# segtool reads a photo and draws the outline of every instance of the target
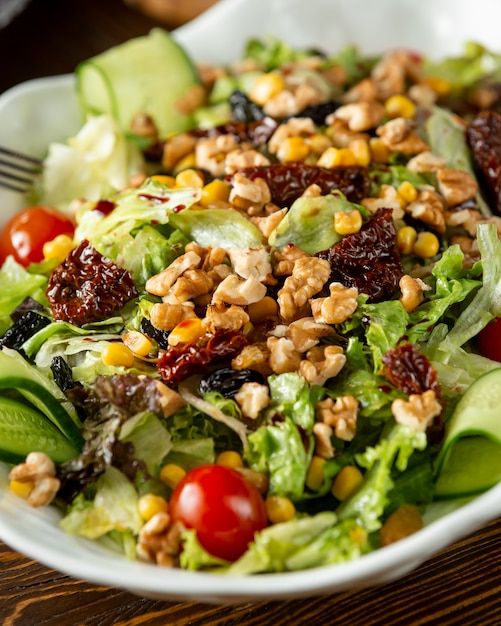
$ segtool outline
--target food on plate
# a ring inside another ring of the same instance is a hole
[[[353,46],[334,54],[294,49],[279,40],[249,41],[241,59],[228,67],[196,66],[168,34],[158,31],[85,62],[77,71],[79,95],[88,119],[75,138],[49,146],[42,183],[34,192],[36,203],[65,214],[69,230],[55,228],[32,244],[39,256],[23,254],[9,225],[2,235],[0,371],[0,460],[11,465],[10,489],[34,506],[53,504],[61,509],[63,530],[118,547],[126,556],[162,565],[240,575],[303,569],[352,560],[420,530],[426,508],[437,499],[474,497],[500,480],[499,449],[501,434],[494,418],[500,392],[499,332],[501,269],[500,214],[497,197],[501,150],[493,136],[500,123],[499,56],[470,43],[461,57],[435,62],[402,48],[367,57]],[[41,208],[25,212],[28,231],[38,232],[36,218]]]

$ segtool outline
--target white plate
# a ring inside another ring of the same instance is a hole
[[[9,492],[6,467],[0,464],[0,538],[15,549],[47,565],[77,578],[100,584],[121,587],[143,596],[168,600],[192,599],[202,602],[232,602],[294,598],[336,592],[351,588],[385,583],[409,572],[439,550],[470,533],[501,514],[501,485],[461,507],[457,504],[432,508],[427,515],[425,528],[409,538],[349,563],[293,573],[262,575],[243,579],[159,568],[138,562],[130,562],[92,542],[69,536],[59,530],[57,512],[52,509],[33,510]],[[465,40],[475,40],[499,51],[498,28],[501,6],[496,0],[390,0],[222,0],[215,7],[176,32],[177,37],[194,57],[205,61],[222,62],[240,57],[245,38],[271,33],[298,46],[314,46],[334,52],[349,43],[355,43],[368,53],[405,45],[437,57],[460,52]],[[31,81],[10,90],[0,97],[0,144],[41,156],[49,142],[63,139],[77,131],[81,123],[72,75]],[[13,193],[1,192],[2,220],[22,206],[22,197]]]

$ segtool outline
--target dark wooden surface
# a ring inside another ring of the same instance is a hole
[[[367,626],[417,626],[422,624],[497,626],[501,623],[501,520],[490,524],[429,560],[415,572],[396,582],[365,590],[355,590],[325,597],[283,602],[263,602],[238,606],[213,606],[189,602],[169,603],[139,598],[122,590],[97,586],[76,580],[38,564],[11,550],[0,542],[0,626],[133,626],[139,624],[154,626],[174,625],[235,626],[265,625],[286,626],[314,625]],[[130,37],[146,33],[157,22],[128,8],[119,0],[33,0],[28,8],[0,33],[0,92],[19,82],[33,77],[71,72],[78,62]]]

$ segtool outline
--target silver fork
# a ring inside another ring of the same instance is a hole
[[[25,193],[31,189],[37,177],[41,174],[43,167],[43,162],[39,159],[8,148],[0,147],[0,187],[21,193]]]

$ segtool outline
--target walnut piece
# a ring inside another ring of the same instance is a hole
[[[274,337],[272,336],[267,338],[267,347],[270,351],[270,355],[268,361],[269,365],[274,373],[279,374],[297,371],[301,362],[301,354],[296,350],[292,340],[285,337]]]
[[[412,155],[429,150],[428,144],[423,140],[419,136],[414,130],[414,125],[413,121],[405,118],[400,117],[391,120],[376,129],[376,133],[387,147],[392,151],[400,152],[407,155]]]
[[[270,402],[269,387],[256,382],[246,382],[241,387],[234,397],[235,400],[241,408],[243,416],[250,419],[257,419],[261,410],[267,407]]]
[[[242,329],[249,321],[249,314],[241,307],[233,304],[228,307],[223,302],[218,302],[207,307],[206,314],[202,321],[202,326],[206,332],[214,333],[218,330],[222,330],[237,331]]]
[[[268,252],[263,247],[255,249],[245,248],[235,248],[228,249],[228,254],[233,269],[240,277],[245,279],[250,277],[254,277],[261,282],[268,280],[272,273],[272,269]]]
[[[271,154],[276,154],[284,141],[290,137],[307,136],[311,135],[317,132],[316,126],[310,118],[290,118],[287,122],[280,124],[271,137],[268,143],[268,149]]]
[[[201,295],[208,294],[213,288],[214,282],[206,271],[199,269],[191,269],[185,271],[182,276],[179,277],[171,288],[171,292],[178,302],[185,302]]]
[[[269,376],[273,371],[269,364],[270,351],[265,342],[258,342],[256,343],[245,346],[237,356],[233,358],[231,365],[233,369],[239,370],[248,368],[259,372],[265,376]]]
[[[265,166],[270,164],[269,160],[266,156],[254,149],[247,149],[237,148],[228,153],[225,160],[225,172],[228,176],[234,174],[238,171],[246,168],[260,166]]]
[[[339,324],[347,320],[356,310],[358,305],[357,301],[358,291],[355,287],[349,288],[338,282],[334,282],[329,285],[330,296],[323,298],[316,298],[311,300],[311,307],[314,320],[318,323],[331,324]]]
[[[167,418],[186,406],[186,401],[181,396],[181,395],[174,390],[168,387],[163,382],[156,380],[156,386],[159,396],[159,403],[164,417]]]
[[[197,267],[201,261],[201,257],[194,251],[190,251],[178,257],[165,269],[161,272],[149,278],[146,283],[146,291],[154,295],[161,296],[166,296],[175,282],[186,270]]]
[[[292,321],[304,315],[305,309],[309,306],[308,301],[315,295],[320,292],[330,275],[331,270],[329,262],[324,259],[320,259],[316,257],[303,257],[296,260],[293,268],[292,275],[286,278],[283,287],[279,290],[277,298],[282,318],[286,321]]]
[[[274,276],[287,276],[292,274],[296,260],[300,258],[309,258],[310,256],[308,253],[293,244],[288,244],[280,251],[274,251],[275,265],[273,270]]]
[[[390,54],[384,57],[372,68],[371,77],[375,84],[378,96],[382,101],[386,100],[393,95],[403,93],[405,88],[405,81],[406,73],[404,65],[398,57]]]
[[[312,317],[303,317],[291,323],[287,328],[285,336],[292,340],[297,351],[303,353],[318,344],[319,340],[323,337],[333,333],[332,327],[325,323],[319,322]]]
[[[416,199],[407,205],[404,210],[414,218],[419,220],[433,227],[438,233],[443,234],[446,229],[444,207],[440,197],[433,189],[421,189]]]
[[[218,286],[213,294],[213,303],[222,302],[243,306],[260,301],[266,294],[266,286],[262,284],[259,280],[252,276],[244,280],[240,279],[236,274],[231,274],[225,278]]]
[[[233,176],[232,187],[229,198],[230,202],[236,207],[252,213],[259,213],[265,205],[271,201],[271,192],[266,182],[261,178],[249,179],[243,174],[238,172]]]
[[[432,289],[419,278],[414,278],[409,275],[403,275],[399,281],[399,285],[401,292],[400,300],[407,313],[411,313],[424,299],[423,292]]]
[[[163,303],[154,303],[150,312],[150,320],[153,326],[159,330],[169,331],[175,328],[182,321],[195,317],[194,308],[194,303],[190,302],[178,303],[173,303],[165,302]]]
[[[449,168],[444,168],[437,171],[437,179],[440,192],[444,197],[448,206],[451,207],[458,205],[474,197],[478,190],[478,185],[475,179],[467,172]]]
[[[173,567],[177,566],[179,561],[178,557],[181,550],[181,535],[184,528],[180,522],[171,523],[169,513],[159,512],[144,524],[140,531],[136,550],[137,554],[141,560],[167,567]]]
[[[315,455],[316,455],[324,459],[332,459],[335,455],[335,450],[332,444],[331,439],[334,432],[331,426],[323,422],[319,421],[313,425],[313,433],[315,440]]]
[[[401,219],[404,215],[401,198],[400,199],[396,189],[391,185],[383,184],[380,188],[377,197],[368,197],[362,199],[361,204],[374,213],[381,208],[390,208],[393,212],[393,219]]]
[[[396,422],[400,424],[406,425],[416,432],[424,432],[428,426],[436,416],[440,415],[442,408],[436,397],[434,390],[430,389],[421,394],[413,394],[409,395],[408,401],[398,398],[392,402],[391,410]]]
[[[353,396],[348,395],[346,396],[341,396],[335,399],[328,397],[321,401],[316,403],[315,407],[316,419],[334,429],[335,436],[344,441],[350,441],[355,437],[359,402]]]
[[[298,373],[303,376],[310,385],[315,385],[324,386],[327,380],[336,376],[344,366],[346,362],[346,358],[341,347],[332,345],[316,346],[307,351],[306,358],[301,361],[299,366]]]
[[[196,142],[195,150],[196,166],[201,169],[205,169],[215,177],[223,178],[225,174],[225,163],[226,155],[235,149],[240,147],[233,136],[228,134],[212,137],[200,139]]]
[[[367,131],[372,129],[379,125],[382,121],[385,113],[384,106],[380,103],[376,101],[366,101],[346,104],[338,108],[332,116],[344,120],[347,124],[350,131],[357,132]]]
[[[436,172],[445,167],[447,162],[442,158],[434,154],[430,150],[425,150],[411,158],[406,165],[407,169],[415,173],[423,173]]]
[[[31,488],[27,500],[29,505],[35,507],[45,506],[51,503],[60,488],[60,482],[56,475],[56,468],[54,463],[45,453],[39,452],[30,452],[24,462],[12,468],[9,474],[9,480],[28,484]]]
[[[193,151],[196,143],[196,138],[188,133],[181,133],[176,135],[175,135],[166,142],[163,149],[162,160],[162,166],[168,171],[172,170],[179,161]]]

